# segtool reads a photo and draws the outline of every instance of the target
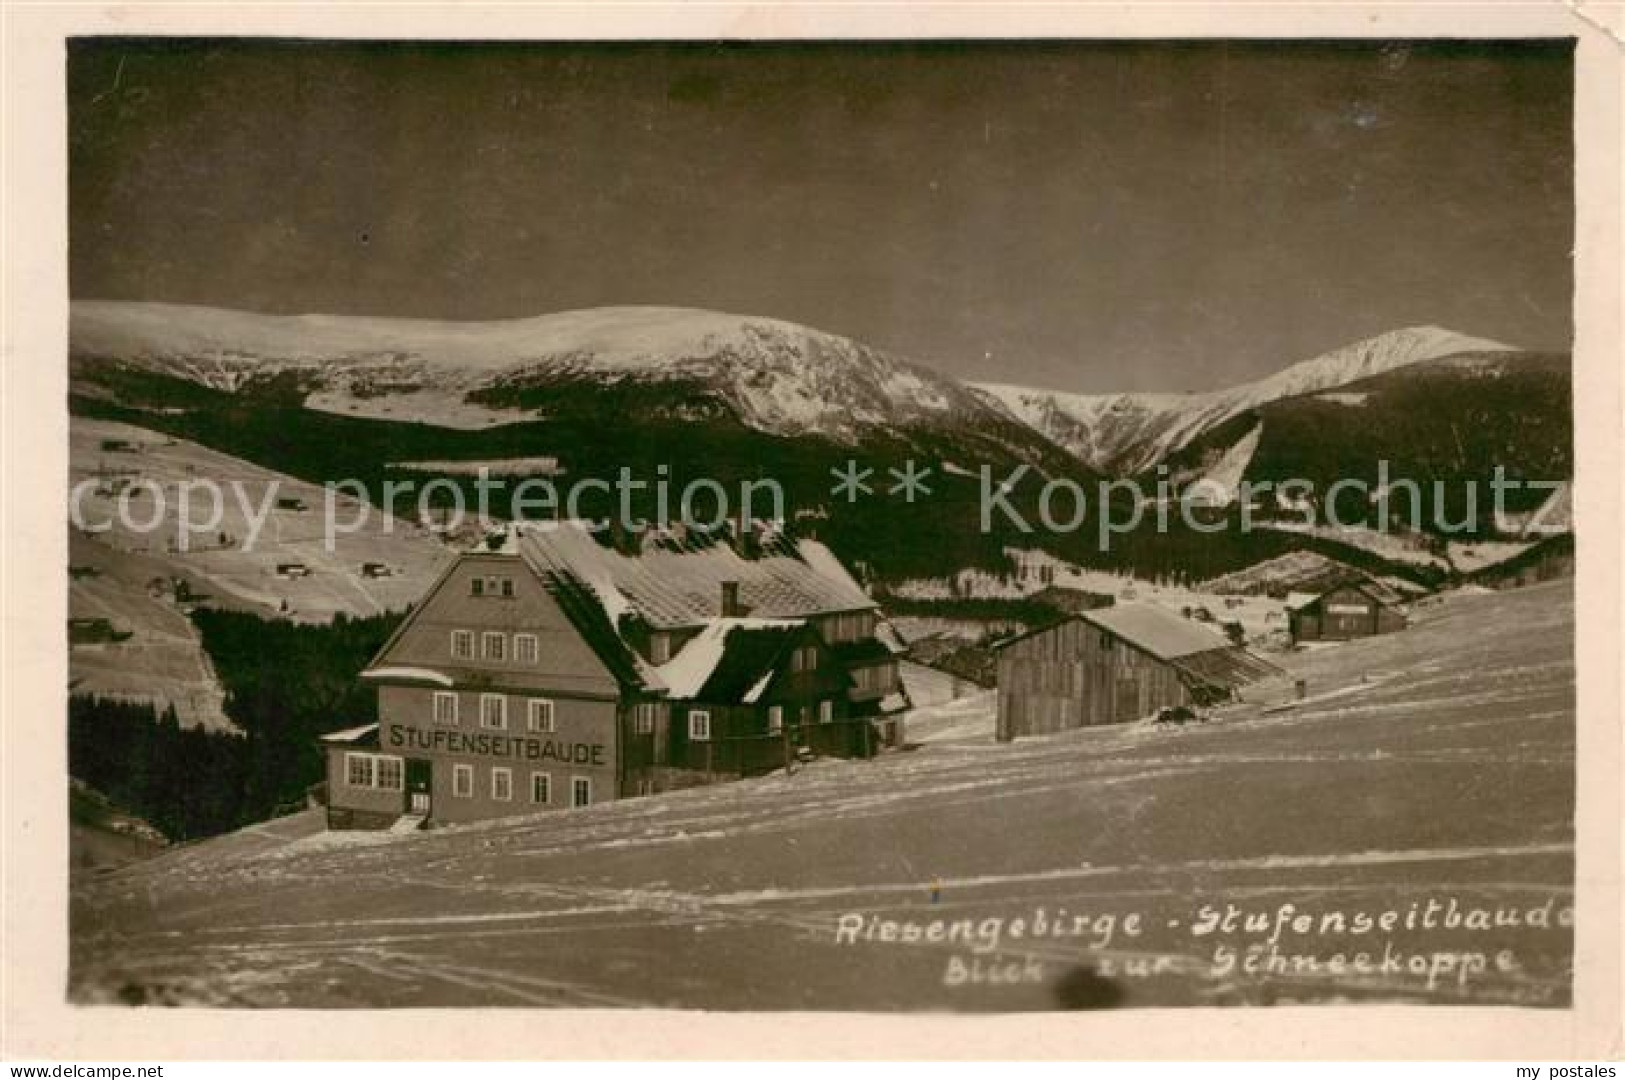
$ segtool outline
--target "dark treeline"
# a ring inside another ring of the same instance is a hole
[[[376,720],[376,694],[356,677],[404,616],[398,614],[361,618],[340,615],[328,626],[264,619],[246,613],[201,609],[192,614],[226,694],[225,712],[243,733],[227,735],[180,728],[172,709],[159,713],[151,707],[78,696],[69,701],[70,772],[175,839],[189,839],[219,833],[266,818],[302,800],[308,788],[323,778],[323,760],[316,738],[323,733]]]
[[[146,820],[169,838],[180,839],[214,834],[238,826],[245,762],[241,737],[193,728],[182,729],[172,706],[160,712],[152,705],[77,695],[70,697],[68,710],[69,774],[91,785],[117,806]]]

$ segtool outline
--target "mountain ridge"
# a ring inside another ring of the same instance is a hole
[[[86,300],[72,305],[70,343],[80,362],[109,357],[152,372],[179,376],[220,390],[235,391],[251,380],[292,373],[312,381],[309,408],[376,416],[380,399],[419,396],[421,422],[433,422],[435,406],[445,406],[453,427],[522,420],[526,410],[515,403],[524,388],[585,381],[694,384],[726,401],[747,425],[772,434],[819,434],[850,442],[870,427],[949,424],[962,415],[990,422],[986,404],[954,379],[848,338],[777,319],[673,307],[631,306],[587,309],[516,319],[466,323],[367,316],[265,315],[196,306]],[[484,413],[455,422],[472,395],[482,398]]]
[[[730,419],[773,438],[815,437],[848,447],[910,435],[1034,463],[1064,459],[1089,472],[1133,476],[1169,460],[1244,415],[1282,399],[1329,393],[1376,376],[1453,356],[1522,354],[1512,346],[1431,325],[1404,327],[1335,349],[1249,383],[1201,393],[1073,394],[998,383],[967,382],[849,338],[779,319],[672,306],[626,305],[479,322],[345,315],[267,315],[194,305],[117,301],[76,301],[70,313],[70,351],[75,375],[93,382],[101,364],[171,377],[234,394],[277,380],[293,386],[304,408],[361,418],[400,420],[449,429],[480,429],[521,422],[602,414],[685,423]]]
[[[1073,394],[995,383],[971,383],[973,387],[1093,467],[1107,472],[1133,474],[1145,471],[1214,428],[1252,408],[1284,398],[1325,391],[1406,366],[1467,352],[1517,352],[1517,347],[1430,325],[1401,328],[1358,341],[1294,364],[1264,378],[1225,389],[1188,394],[1149,393]]]

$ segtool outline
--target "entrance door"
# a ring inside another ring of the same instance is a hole
[[[431,762],[419,759],[409,759],[406,763],[406,786],[408,794],[408,813],[427,815],[431,812],[432,770]]]
[[[1112,722],[1120,723],[1138,719],[1140,715],[1139,703],[1140,697],[1138,680],[1131,676],[1119,676],[1116,681],[1114,706]]]

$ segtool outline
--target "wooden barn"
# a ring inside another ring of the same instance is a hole
[[[1153,604],[1131,603],[1082,613],[1008,641],[999,650],[997,737],[1004,741],[1025,735],[1047,734],[1080,727],[1128,722],[1147,717],[1163,706],[1211,704],[1230,699],[1246,684],[1282,673],[1278,668],[1204,627]]]
[[[1343,641],[1401,630],[1407,626],[1407,619],[1399,607],[1402,598],[1392,590],[1370,579],[1347,580],[1315,593],[1293,593],[1287,599],[1290,635],[1293,643],[1325,641]]]
[[[1565,533],[1540,541],[1514,557],[1486,567],[1469,576],[1470,583],[1498,590],[1511,589],[1574,575],[1574,537],[1572,533]]]

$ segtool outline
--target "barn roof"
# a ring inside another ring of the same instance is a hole
[[[1284,674],[1283,670],[1229,640],[1165,608],[1146,603],[1129,603],[1078,613],[999,644],[1001,649],[1061,625],[1077,621],[1092,624],[1171,666],[1188,684],[1235,688],[1257,680]]]
[[[1201,684],[1226,686],[1233,688],[1255,681],[1285,674],[1284,670],[1241,647],[1231,646],[1182,656],[1171,661],[1172,665],[1189,679]]]
[[[1537,565],[1550,558],[1574,555],[1574,534],[1570,532],[1549,537],[1533,544],[1513,557],[1482,567],[1467,576],[1467,580],[1474,582],[1494,581],[1514,575],[1529,567]]]
[[[1317,603],[1331,593],[1346,589],[1358,590],[1376,603],[1386,606],[1393,606],[1403,603],[1405,598],[1394,588],[1367,575],[1360,574],[1343,576],[1311,592],[1289,592],[1285,602],[1288,608],[1295,611],[1302,610]]]
[[[1230,641],[1167,609],[1149,603],[1128,603],[1079,613],[1078,617],[1109,631],[1160,659],[1172,659],[1217,649],[1233,648]]]
[[[638,554],[627,554],[601,541],[584,522],[571,521],[526,526],[517,542],[518,552],[540,572],[569,572],[595,595],[613,625],[625,614],[637,615],[655,628],[696,627],[721,616],[721,587],[724,582],[737,582],[740,601],[749,615],[766,618],[793,618],[819,614],[872,609],[876,605],[825,546],[813,540],[764,539],[759,553],[749,558],[739,553],[731,543],[711,538],[645,544]]]

